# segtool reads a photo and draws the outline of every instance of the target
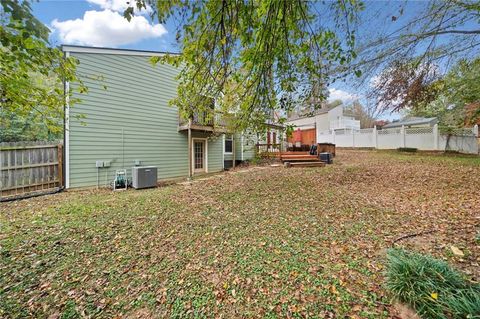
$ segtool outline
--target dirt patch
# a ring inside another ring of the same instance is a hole
[[[398,302],[394,304],[394,307],[397,312],[396,316],[397,316],[398,319],[421,319],[421,317],[410,307],[409,306]]]

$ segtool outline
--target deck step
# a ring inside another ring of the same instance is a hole
[[[304,154],[286,154],[288,155],[282,154],[281,157],[284,158],[304,158],[313,157],[317,157],[316,155]]]
[[[313,155],[290,155],[288,156],[282,156],[281,159],[283,162],[292,161],[317,161],[319,160],[317,156]]]
[[[288,167],[324,167],[326,164],[324,162],[318,161],[312,162],[314,161],[311,161],[307,162],[285,162],[285,166]]]
[[[293,155],[310,155],[310,152],[308,151],[289,151],[287,152],[281,152],[282,156]]]
[[[320,160],[317,158],[291,158],[287,159],[283,159],[281,160],[283,163],[288,162],[317,162]]]

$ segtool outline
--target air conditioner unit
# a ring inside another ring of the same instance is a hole
[[[332,154],[328,152],[321,152],[320,154],[319,152],[319,157],[320,161],[321,161],[327,164],[332,164],[333,162],[332,158]]]
[[[133,188],[137,189],[153,187],[157,187],[157,167],[153,166],[139,166],[137,167],[132,167],[132,184]]]

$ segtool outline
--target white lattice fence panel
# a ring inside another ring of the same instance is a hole
[[[429,134],[433,134],[433,127],[425,127],[423,128],[409,128],[405,129],[405,133],[408,135],[414,135]]]
[[[400,128],[393,128],[391,129],[384,129],[377,131],[378,135],[394,135],[402,133]]]
[[[359,134],[373,134],[373,128],[369,128],[365,129],[361,129],[356,132]]]
[[[474,132],[473,129],[469,128],[455,128],[457,129],[450,130],[446,135],[450,134],[454,136],[474,136]]]
[[[405,129],[397,128],[378,130],[376,136],[374,129],[347,130],[325,131],[321,132],[317,131],[317,142],[335,143],[339,147],[376,147],[382,149],[395,149],[403,146],[416,148],[420,150],[445,150],[443,149],[456,150],[466,153],[478,154],[479,150],[477,139],[472,128],[463,128],[450,130],[448,135],[441,131],[437,132],[435,127],[427,127],[423,128],[411,128]]]

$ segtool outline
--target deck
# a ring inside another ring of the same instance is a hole
[[[186,131],[190,129],[193,130],[209,132],[218,132],[227,133],[227,122],[225,117],[223,114],[219,113],[210,114],[210,112],[205,112],[201,114],[196,113],[189,119],[182,118],[179,114],[178,131]]]

